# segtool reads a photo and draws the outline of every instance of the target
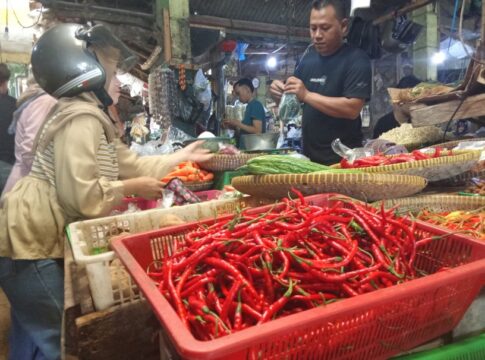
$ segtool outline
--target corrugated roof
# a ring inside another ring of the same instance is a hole
[[[297,26],[304,27],[308,26],[308,18],[313,0],[214,0],[190,0],[190,9],[192,14],[205,15],[233,19],[275,24],[282,25],[286,25],[289,23],[293,26]],[[295,6],[287,6],[292,3]]]

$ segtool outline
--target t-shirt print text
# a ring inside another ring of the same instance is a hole
[[[311,78],[310,81],[312,83],[317,83],[322,86],[324,86],[326,82],[327,78],[327,76],[323,75],[325,76],[323,76],[319,78]]]

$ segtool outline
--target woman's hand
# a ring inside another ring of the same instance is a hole
[[[163,183],[158,179],[151,177],[138,177],[123,181],[124,187],[124,196],[136,195],[148,199],[157,199],[162,197]]]
[[[201,146],[204,142],[202,139],[201,141],[197,141],[190,144],[184,148],[180,150],[175,153],[179,158],[178,163],[186,161],[200,162],[204,162],[209,160],[215,155],[210,153],[210,150],[202,148]]]

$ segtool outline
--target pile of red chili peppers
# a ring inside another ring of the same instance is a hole
[[[216,221],[213,225],[199,228],[186,234],[183,242],[178,243],[172,254],[164,260],[162,268],[157,271],[148,268],[148,273],[158,284],[160,291],[171,303],[187,328],[200,340],[209,340],[269,321],[273,319],[401,283],[417,277],[413,266],[417,246],[430,242],[434,237],[415,242],[415,224],[395,216],[394,209],[387,210],[374,208],[343,197],[333,198],[330,206],[318,206],[306,203],[304,198],[298,192],[299,200],[284,199],[284,205],[276,205],[266,212],[257,214],[249,211],[240,212],[234,218]]]
[[[434,154],[429,155],[420,151],[416,150],[410,153],[405,153],[391,156],[387,156],[380,154],[358,159],[351,163],[346,159],[342,159],[340,163],[341,168],[360,168],[376,166],[390,165],[395,164],[415,161],[424,160],[435,158],[442,156],[447,156],[452,155],[451,151],[447,154],[442,154],[442,150],[438,146],[435,150]]]

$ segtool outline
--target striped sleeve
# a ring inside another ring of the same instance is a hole
[[[77,117],[77,118],[64,126],[55,136],[53,149],[55,162],[55,175],[56,187],[59,203],[70,217],[94,218],[108,215],[114,206],[118,205],[123,197],[123,183],[119,181],[113,181],[101,174],[99,161],[97,157],[100,147],[103,129],[99,121],[94,117],[87,115]]]

